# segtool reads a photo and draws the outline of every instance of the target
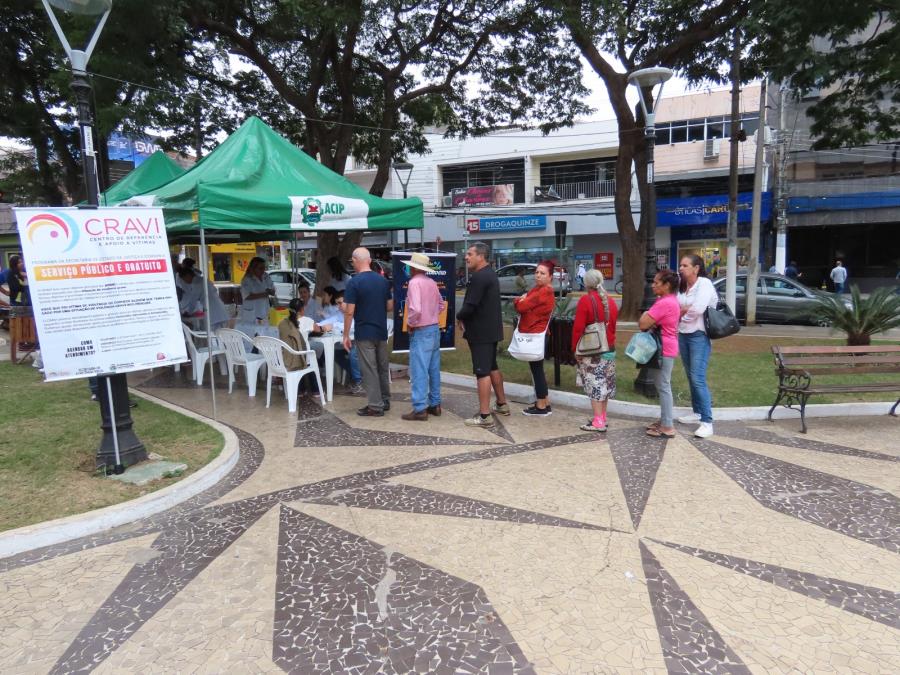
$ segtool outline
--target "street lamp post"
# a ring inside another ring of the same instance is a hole
[[[411,175],[414,165],[408,162],[400,162],[392,165],[396,175],[402,187],[403,197],[405,200],[407,197],[407,190]],[[404,229],[404,248],[408,250],[408,230]],[[404,174],[400,172],[406,172]]]
[[[645,284],[641,307],[642,311],[648,309],[655,300],[651,284],[658,269],[655,238],[657,217],[654,161],[655,139],[655,112],[662,94],[663,86],[674,74],[670,68],[654,67],[636,70],[628,76],[628,82],[636,86],[645,123],[644,131],[647,159],[647,192],[646,203],[642,204],[642,212],[646,218],[647,235],[645,242]],[[640,370],[634,384],[637,392],[649,397],[657,397],[654,369],[644,366]],[[656,85],[660,86],[656,95],[652,95]]]
[[[111,10],[112,0],[42,0],[44,7],[70,61],[72,72],[72,86],[76,97],[80,137],[80,147],[86,193],[86,208],[96,208],[99,204],[100,185],[95,148],[91,107],[91,87],[86,70],[88,62]],[[133,421],[130,414],[127,380],[124,374],[98,376],[98,399],[101,411],[101,428],[104,434],[97,452],[96,467],[111,467],[118,473],[126,467],[148,458],[146,449],[133,431]],[[74,13],[101,17],[84,51],[72,49],[51,7]]]

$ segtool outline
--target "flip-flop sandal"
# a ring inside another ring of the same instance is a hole
[[[658,420],[650,424],[645,427],[646,430],[658,430],[661,424],[660,420]]]
[[[658,428],[654,429],[649,429],[649,427],[646,431],[646,435],[652,437],[675,438],[675,433],[667,433]]]

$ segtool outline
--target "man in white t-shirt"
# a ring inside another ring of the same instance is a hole
[[[834,285],[834,292],[840,294],[844,292],[847,278],[848,275],[847,270],[842,264],[842,260],[836,260],[836,266],[830,271],[830,277]]]

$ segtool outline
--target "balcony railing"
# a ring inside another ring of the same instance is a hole
[[[615,180],[607,180],[603,181],[593,181],[569,183],[558,183],[551,186],[562,200],[590,199],[595,198],[610,197],[614,196],[615,190]]]

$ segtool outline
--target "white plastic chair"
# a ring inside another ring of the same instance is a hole
[[[202,385],[203,375],[207,361],[212,357],[225,356],[225,351],[221,346],[215,336],[211,338],[206,346],[198,347],[194,340],[195,338],[206,340],[207,336],[206,332],[193,331],[187,325],[182,324],[183,331],[191,360],[194,376],[198,385]],[[220,360],[220,371],[223,376],[226,375],[226,363]]]
[[[253,343],[264,357],[268,368],[267,379],[267,398],[266,407],[270,407],[272,378],[277,376],[283,378],[285,385],[285,394],[288,402],[289,412],[296,412],[297,397],[300,380],[308,373],[314,373],[322,405],[326,405],[314,350],[309,349],[305,338],[303,338],[307,350],[295,350],[278,338],[259,336],[253,339]],[[287,370],[284,363],[283,350],[296,355],[306,355],[307,367],[300,370]]]
[[[221,328],[216,333],[220,343],[224,349],[228,372],[229,384],[228,394],[232,393],[235,376],[235,369],[242,366],[246,369],[249,393],[249,397],[254,397],[256,393],[258,376],[261,368],[265,371],[266,365],[264,357],[260,354],[256,354],[247,351],[246,344],[251,339],[242,332],[231,329]]]

